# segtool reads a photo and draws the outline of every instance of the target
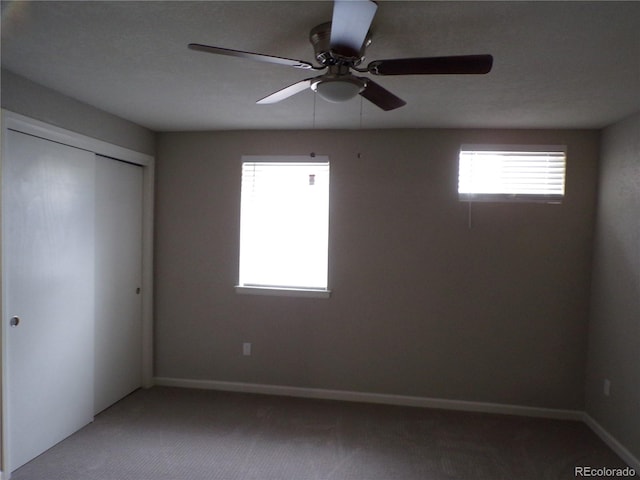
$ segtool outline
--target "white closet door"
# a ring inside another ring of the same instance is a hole
[[[142,296],[140,291],[142,272],[142,226],[143,174],[141,167],[97,155],[96,174],[96,313],[95,336],[95,413],[100,412],[142,385]]]
[[[95,156],[91,153],[13,131],[7,131],[2,177],[3,213],[3,259],[7,344],[8,471],[14,470],[91,421],[93,413],[94,283],[94,202]]]

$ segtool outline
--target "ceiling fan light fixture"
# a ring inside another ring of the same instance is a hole
[[[344,102],[353,98],[361,92],[365,86],[364,82],[354,77],[343,77],[339,78],[321,78],[310,86],[322,99],[334,103],[339,103]]]

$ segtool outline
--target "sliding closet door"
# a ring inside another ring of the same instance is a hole
[[[7,355],[8,461],[11,472],[91,421],[93,416],[94,280],[94,202],[95,158],[93,153],[8,130],[3,161],[2,189],[3,201],[3,261],[6,310]]]
[[[143,174],[142,167],[104,157],[97,156],[96,174],[96,286],[95,361],[95,413],[100,412],[142,385],[142,297],[140,289],[142,278],[142,224]]]

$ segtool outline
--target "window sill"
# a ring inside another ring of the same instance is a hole
[[[260,295],[275,296],[292,297],[315,298],[321,298],[326,299],[330,298],[331,292],[330,290],[322,289],[302,289],[279,287],[267,287],[245,286],[235,286],[235,290],[237,294]]]

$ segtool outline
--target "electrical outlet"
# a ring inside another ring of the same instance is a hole
[[[244,356],[250,356],[251,354],[251,343],[247,342],[244,342],[242,346],[242,352]]]
[[[606,396],[610,396],[610,391],[611,383],[609,379],[605,379],[603,385],[603,394]]]

